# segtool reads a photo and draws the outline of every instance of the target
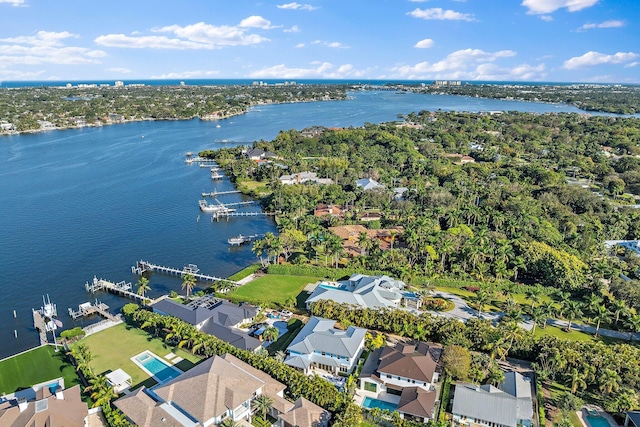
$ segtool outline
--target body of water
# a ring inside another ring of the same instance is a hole
[[[275,226],[271,218],[238,218],[212,223],[209,216],[199,212],[198,201],[202,192],[232,190],[229,180],[211,181],[208,168],[184,164],[184,152],[212,149],[263,139],[272,140],[281,129],[301,129],[314,125],[342,127],[396,120],[398,115],[422,110],[568,112],[581,112],[574,107],[526,102],[493,100],[441,95],[400,94],[384,92],[354,92],[348,101],[338,101],[260,106],[246,114],[217,122],[201,120],[145,122],[0,137],[0,358],[37,345],[38,339],[32,324],[31,309],[41,307],[43,295],[50,295],[66,328],[100,320],[96,318],[74,322],[67,315],[67,309],[97,298],[116,311],[128,301],[105,293],[93,295],[85,292],[84,284],[95,276],[113,281],[136,281],[129,268],[138,260],[180,268],[189,263],[198,264],[202,273],[225,277],[256,261],[249,245],[231,248],[227,243],[228,237],[275,231]],[[181,292],[181,279],[152,275],[150,296],[156,297],[174,290]],[[220,200],[231,202],[243,199],[241,195],[226,195]]]

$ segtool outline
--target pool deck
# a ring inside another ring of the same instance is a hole
[[[598,415],[602,417],[607,420],[607,421],[611,427],[621,427],[616,422],[611,415],[604,411],[601,407],[593,405],[586,405],[581,410],[576,412],[577,415],[584,427],[592,427],[586,418],[589,409],[593,409],[598,411]]]

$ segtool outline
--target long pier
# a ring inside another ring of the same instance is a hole
[[[34,326],[39,333],[40,345],[47,345],[48,341],[46,333],[46,328],[45,324],[44,319],[39,311],[32,309],[33,318]]]
[[[276,213],[266,212],[253,212],[247,211],[243,212],[233,211],[230,212],[221,211],[212,213],[211,222],[215,220],[218,221],[223,217],[227,217],[227,221],[231,217],[249,217],[270,216],[274,216]]]
[[[212,197],[214,198],[220,195],[235,194],[241,193],[241,191],[237,190],[232,190],[230,191],[223,191],[219,192],[215,191],[209,193],[205,192],[202,193],[202,197]]]
[[[79,305],[77,312],[70,308],[68,310],[70,315],[75,321],[78,317],[89,316],[93,314],[98,314],[107,319],[116,322],[120,320],[119,316],[112,315],[109,311],[109,306],[104,303],[96,301],[94,305],[89,302]]]
[[[143,273],[148,271],[153,272],[157,272],[173,276],[183,277],[186,274],[190,274],[197,280],[203,282],[210,282],[221,281],[231,283],[238,285],[238,282],[223,278],[202,274],[198,272],[197,266],[191,264],[185,267],[181,270],[165,266],[152,264],[143,260],[137,261],[135,266],[132,266],[132,274],[142,275]]]
[[[94,276],[92,283],[86,282],[85,285],[85,289],[89,292],[94,293],[102,290],[137,301],[144,302],[145,298],[138,294],[132,291],[132,287],[131,283],[122,281],[117,283],[115,283],[102,279],[98,279]]]

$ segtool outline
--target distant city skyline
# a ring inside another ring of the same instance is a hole
[[[68,80],[201,79],[356,79],[521,81],[619,83],[640,84],[640,10],[636,0],[332,0],[215,2],[210,0],[186,0],[179,2],[124,1],[116,0],[106,3],[84,2],[76,0],[0,0],[0,80]]]

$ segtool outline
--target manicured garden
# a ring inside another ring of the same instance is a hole
[[[245,301],[250,303],[273,307],[286,307],[291,306],[291,301],[295,306],[295,302],[298,296],[309,283],[314,283],[318,281],[319,277],[301,276],[290,276],[271,274],[267,274],[241,286],[228,295],[233,301]]]
[[[131,376],[133,387],[143,382],[148,386],[156,383],[129,358],[147,350],[151,351],[161,358],[172,352],[185,360],[175,365],[183,371],[189,369],[201,359],[180,348],[175,348],[168,346],[159,338],[154,338],[143,330],[131,327],[125,324],[120,324],[80,340],[88,346],[93,356],[90,364],[95,374],[100,374],[121,368]]]
[[[36,384],[57,378],[63,377],[67,388],[79,383],[79,379],[74,368],[65,359],[65,354],[63,349],[59,347],[60,351],[56,352],[54,346],[43,346],[30,351],[0,362],[0,394],[7,393],[12,393],[17,390],[29,387]]]

